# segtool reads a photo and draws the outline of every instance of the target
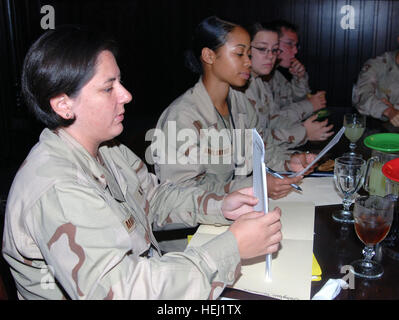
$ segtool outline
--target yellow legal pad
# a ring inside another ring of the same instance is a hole
[[[313,253],[312,268],[312,281],[320,281],[321,279],[322,272],[319,264],[314,255]]]

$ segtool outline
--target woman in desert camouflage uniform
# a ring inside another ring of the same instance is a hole
[[[225,192],[252,185],[252,156],[251,129],[255,127],[263,137],[266,147],[265,162],[271,169],[301,171],[313,157],[268,143],[255,110],[243,93],[235,89],[244,86],[250,77],[251,62],[250,57],[250,39],[246,30],[238,25],[221,20],[216,17],[209,17],[199,24],[194,34],[193,49],[187,57],[187,63],[191,70],[201,75],[195,86],[176,99],[162,114],[157,124],[157,137],[153,137],[152,154],[156,172],[161,181],[173,181],[186,186],[198,186],[206,190],[213,190],[217,192]],[[268,176],[268,192],[270,197],[277,199],[285,196],[292,190],[291,183],[297,183],[302,177],[288,178],[282,180]],[[223,144],[207,143],[203,137],[213,132],[214,140],[218,141],[218,135],[224,135]],[[178,134],[191,132],[191,140],[178,139],[169,133],[172,127]]]
[[[114,140],[123,131],[124,106],[133,98],[120,82],[120,72],[115,59],[115,42],[102,38],[98,32],[91,32],[71,27],[57,27],[41,36],[31,47],[25,59],[22,78],[23,93],[29,106],[46,127],[15,177],[7,202],[2,253],[11,268],[20,299],[216,299],[226,286],[236,281],[240,273],[241,260],[276,251],[281,239],[280,209],[276,209],[266,215],[261,212],[250,212],[257,200],[250,195],[251,189],[227,195],[209,192],[193,187],[182,188],[167,182],[159,185],[156,177],[148,172],[144,163],[128,148]],[[163,255],[152,232],[152,225],[162,227],[170,223],[181,223],[192,226],[202,223],[216,223],[230,225],[227,231],[202,246],[189,248],[182,252],[172,252]]]
[[[325,140],[334,133],[329,131],[333,125],[327,126],[328,120],[321,122],[315,121],[315,116],[309,118],[303,122],[301,121],[309,116],[313,110],[310,101],[303,105],[307,106],[310,103],[311,112],[305,111],[310,108],[303,108],[298,105],[292,105],[282,108],[276,100],[276,94],[284,89],[282,85],[276,85],[275,78],[278,71],[274,70],[277,57],[281,51],[279,48],[279,41],[278,30],[268,23],[255,23],[248,28],[251,36],[252,58],[252,77],[245,93],[256,109],[263,126],[266,132],[271,132],[268,136],[270,143],[283,145],[287,148],[291,148],[302,145],[309,140],[316,141]]]

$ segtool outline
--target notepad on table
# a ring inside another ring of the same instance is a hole
[[[265,264],[265,256],[261,256],[253,259],[243,260],[241,271],[241,275],[233,285],[233,288],[279,299],[293,299],[310,300],[312,273],[314,218],[314,214],[315,208],[313,203],[307,202],[282,202],[269,200],[269,208],[272,210],[275,206],[279,206],[282,211],[281,221],[283,238],[281,242],[281,247],[279,251],[272,255],[272,281],[268,282],[264,280]],[[189,246],[199,246],[207,242],[219,234],[227,230],[229,226],[223,226],[219,227],[210,225],[201,225],[190,241]]]

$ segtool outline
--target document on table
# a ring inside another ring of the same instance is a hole
[[[290,177],[296,177],[294,176],[305,175],[303,174],[307,171],[329,151],[340,139],[342,136],[345,130],[345,127],[342,127],[339,131],[334,137],[318,155],[308,166],[301,171],[290,175]]]
[[[275,203],[288,202],[312,202],[316,206],[330,205],[337,204],[341,204],[343,199],[341,193],[337,189],[334,181],[334,177],[306,177],[299,184],[302,189],[302,192],[299,192],[293,189],[286,197],[277,200]],[[272,201],[270,199],[270,206]]]
[[[261,256],[253,259],[243,260],[241,271],[242,274],[232,287],[236,289],[241,290],[285,300],[293,299],[310,300],[312,273],[313,249],[314,215],[314,207],[313,203],[301,202],[269,202],[271,210],[277,205],[281,208],[282,214],[281,218],[283,239],[279,251],[272,255],[272,281],[265,281],[264,277],[265,265],[265,256]],[[207,242],[217,235],[227,230],[228,226],[217,227],[210,225],[201,225],[190,241],[189,246],[199,246]]]

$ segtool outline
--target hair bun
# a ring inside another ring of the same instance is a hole
[[[185,64],[185,65],[188,69],[194,73],[198,74],[202,74],[202,65],[200,61],[195,55],[193,50],[189,49],[184,52]]]

